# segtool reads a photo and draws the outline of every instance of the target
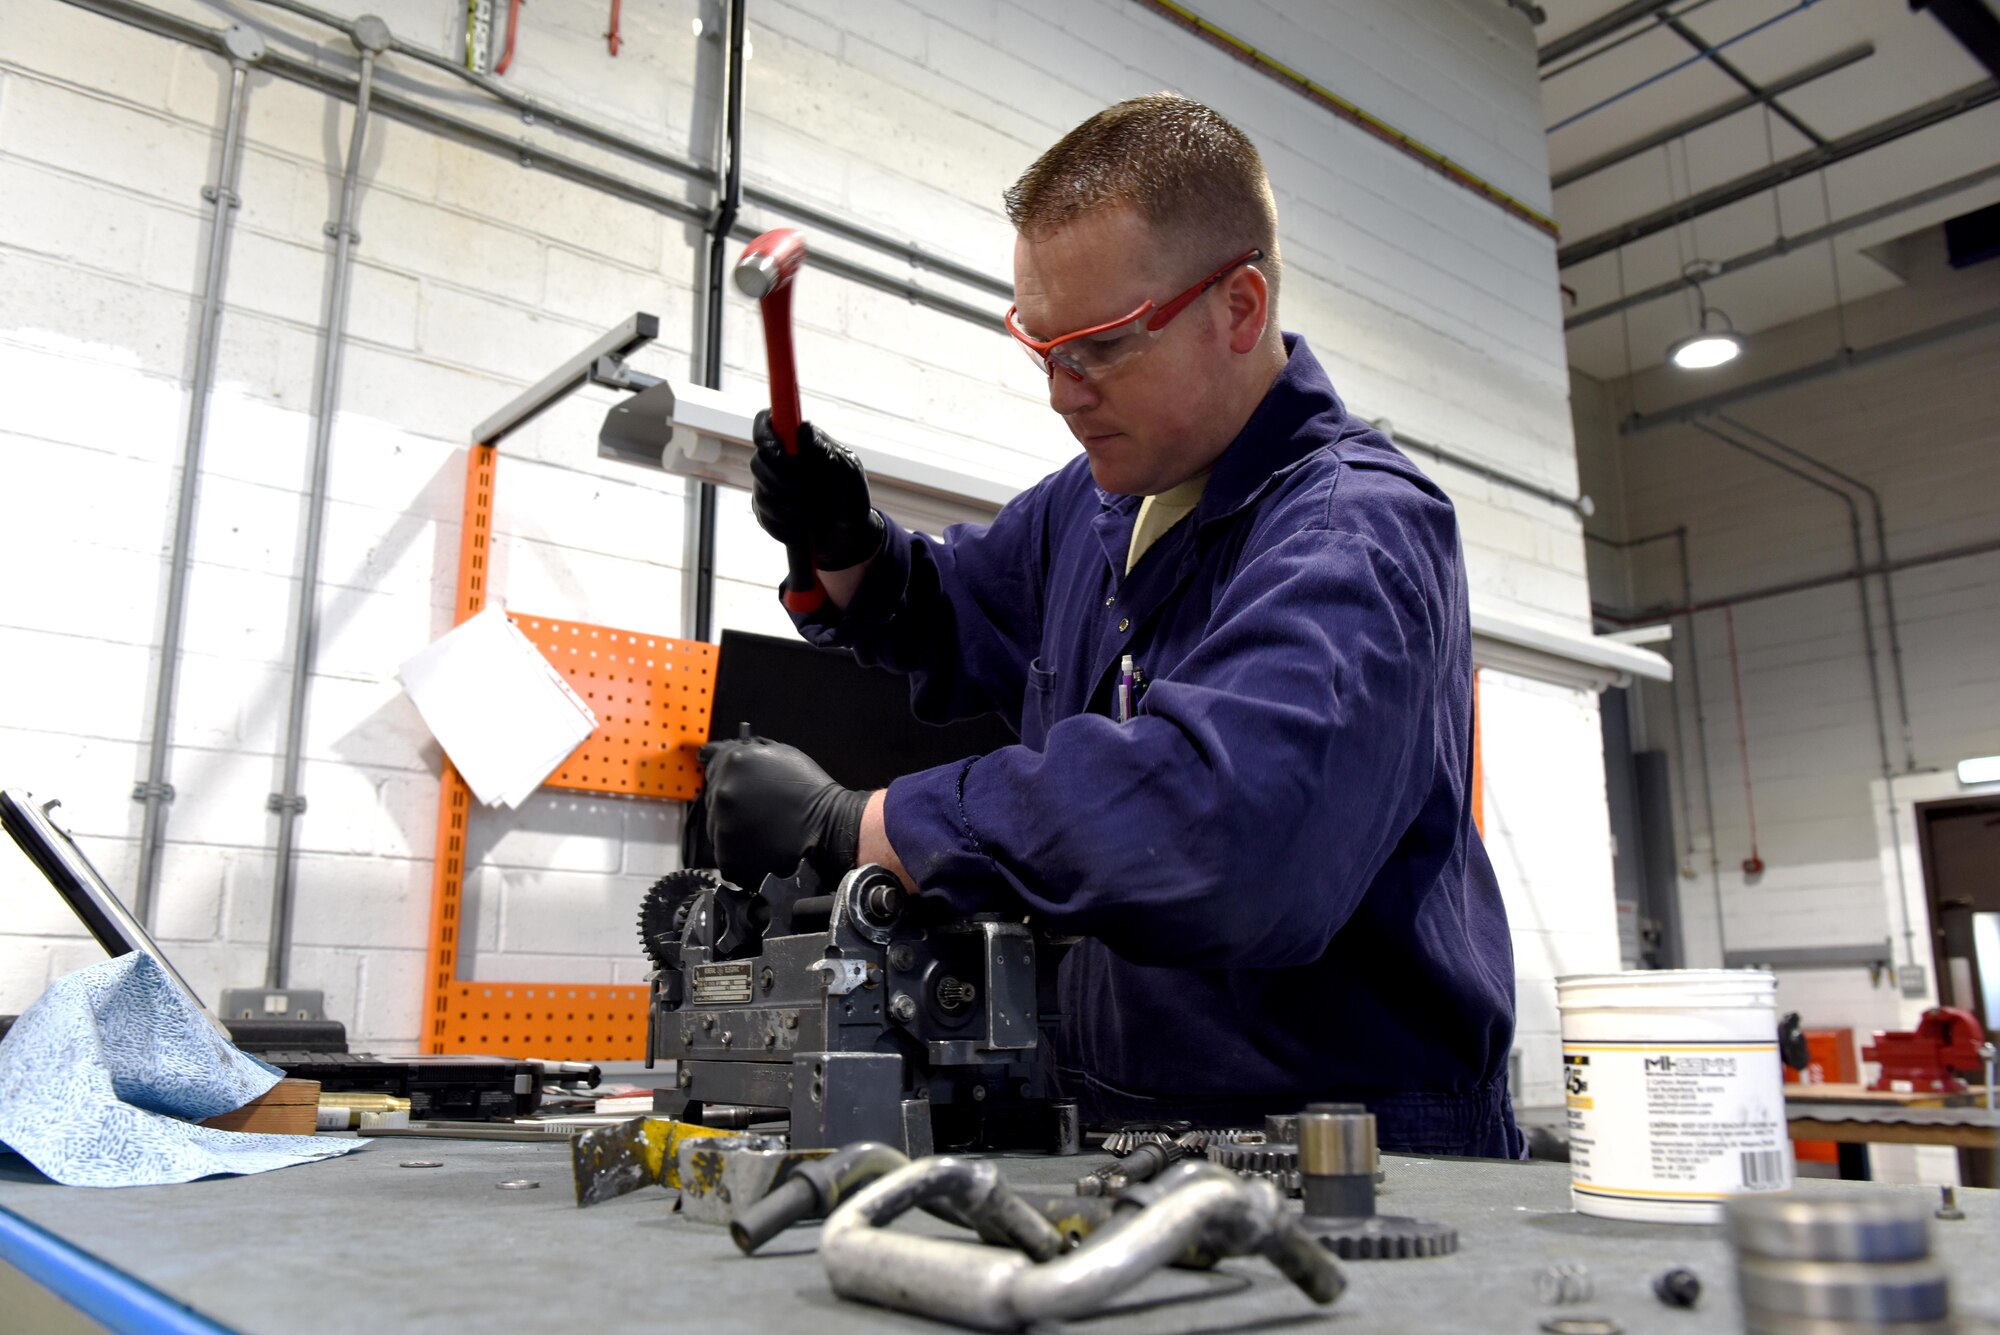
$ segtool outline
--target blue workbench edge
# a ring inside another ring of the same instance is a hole
[[[10,1210],[0,1206],[0,1259],[117,1335],[238,1335],[233,1329],[217,1323],[131,1275],[78,1248]]]

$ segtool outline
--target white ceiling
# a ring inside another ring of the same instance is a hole
[[[1749,34],[1718,53],[1760,86],[1862,43],[1872,43],[1875,54],[1778,97],[1779,105],[1825,139],[1833,141],[1991,77],[1936,18],[1897,0],[1678,0],[1664,11],[1710,44]],[[1563,270],[1563,282],[1576,293],[1570,315],[1674,278],[1691,258],[1722,260],[1821,225],[1845,218],[2000,162],[2000,102],[1996,102]],[[1740,96],[1745,90],[1666,26],[1649,17],[1542,68],[1552,175]],[[1566,245],[1812,148],[1804,134],[1759,105],[1558,189],[1554,206]],[[1903,281],[1864,250],[2000,199],[2000,175],[1973,187],[1850,231],[1826,241],[1707,283],[1708,299],[1746,333],[1776,326],[1834,306],[1836,262],[1841,296],[1849,303]],[[1569,331],[1570,362],[1595,377],[1611,379],[1662,361],[1667,346],[1693,330],[1697,311],[1691,291],[1629,311],[1630,367],[1624,321],[1615,315]],[[1623,6],[1624,0],[1542,0],[1549,17],[1535,32],[1541,47]]]

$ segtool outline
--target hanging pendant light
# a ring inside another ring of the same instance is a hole
[[[1696,292],[1699,314],[1697,332],[1670,345],[1667,355],[1676,366],[1691,370],[1712,368],[1733,360],[1743,352],[1744,341],[1725,312],[1707,305],[1701,281],[1719,276],[1720,266],[1713,261],[1696,259],[1684,266],[1684,277]]]

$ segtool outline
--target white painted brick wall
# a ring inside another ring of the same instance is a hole
[[[1212,102],[1259,141],[1284,219],[1286,325],[1306,331],[1356,409],[1564,490],[1576,484],[1551,240],[1127,0],[856,0],[835,5],[756,0],[747,84],[746,176],[1003,276],[1012,250],[998,195],[1051,139],[1111,99],[1168,86]],[[699,324],[697,228],[380,117],[371,125],[327,516],[321,638],[311,699],[293,972],[368,1044],[410,1043],[416,1036],[439,753],[394,683],[395,667],[449,626],[466,435],[474,423],[635,307],[663,317],[644,369],[685,377]],[[7,781],[60,794],[114,883],[129,887],[139,813],[126,794],[141,774],[206,218],[227,77],[221,60],[51,0],[16,0],[0,43],[0,191],[33,207],[0,210],[0,377],[9,387],[0,443],[23,485],[0,488],[0,555],[45,574],[0,603],[0,648],[27,686],[0,708]],[[196,544],[159,923],[205,991],[260,978],[273,872],[265,797],[277,784],[328,245],[351,108],[260,74],[253,79]],[[1003,337],[836,279],[811,275],[798,300],[808,411],[838,433],[1025,486],[1075,448]],[[1530,28],[1498,0],[1454,0],[1405,12],[1254,4],[1203,9],[1538,208],[1547,199]],[[518,609],[672,634],[682,623],[683,486],[595,458],[591,442],[608,395],[592,390],[509,438],[497,499],[493,586]],[[674,864],[679,810],[550,795],[474,819],[466,921],[470,976],[637,980],[630,917],[645,883]],[[1601,839],[1603,805],[1592,700],[1488,676],[1485,712],[1499,863],[1520,923],[1530,1092],[1552,1094],[1553,1049],[1542,980],[1614,958]],[[606,55],[599,12],[559,4],[525,9],[512,83],[698,160],[710,155],[711,117],[696,105],[696,0],[628,5],[624,54]],[[1584,563],[1575,519],[1440,466],[1462,510],[1473,585],[1498,602],[1584,625]],[[0,861],[0,1009],[19,1009],[53,975],[92,956],[16,858]],[[783,559],[730,492],[722,501],[718,624],[783,633],[773,586]],[[704,189],[554,135],[391,57],[383,78],[451,90],[455,113],[705,206]],[[379,12],[402,37],[449,47],[457,11],[434,0],[329,0],[340,13]],[[725,385],[754,394],[764,374],[752,307],[732,293],[725,313]],[[352,54],[322,29],[259,10],[298,49],[345,70]],[[192,0],[158,0],[202,24],[219,20]],[[1552,787],[1567,794],[1558,820],[1541,809]]]

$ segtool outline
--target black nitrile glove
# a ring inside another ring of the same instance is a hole
[[[760,525],[775,539],[789,546],[799,542],[808,547],[818,570],[842,571],[870,560],[881,548],[885,530],[881,517],[872,509],[865,471],[853,453],[809,423],[800,424],[797,455],[787,456],[771,428],[769,410],[762,410],[753,419],[753,508]]]
[[[705,768],[709,842],[725,880],[754,892],[767,874],[790,875],[804,857],[825,877],[838,878],[856,866],[861,818],[870,794],[840,786],[801,750],[760,737],[707,743],[698,754]]]

